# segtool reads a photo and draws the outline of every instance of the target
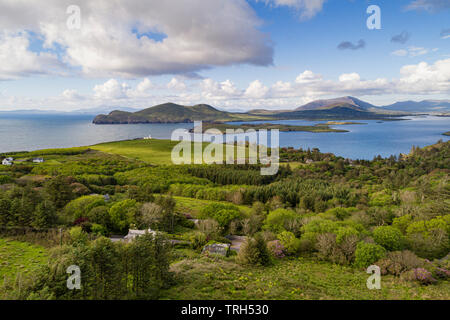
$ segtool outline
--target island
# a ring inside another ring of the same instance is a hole
[[[348,130],[336,129],[332,128],[326,123],[322,123],[310,126],[285,125],[285,124],[262,123],[258,124],[239,124],[217,123],[202,123],[202,133],[204,133],[208,130],[216,129],[225,134],[227,129],[236,130],[240,129],[245,131],[250,129],[257,130],[272,130],[277,129],[282,132],[317,132],[315,133],[329,132],[342,133],[349,132]],[[195,127],[189,131],[194,132]]]
[[[257,121],[290,120],[299,119],[333,121],[328,124],[356,124],[358,123],[345,122],[349,120],[379,120],[383,121],[402,120],[408,113],[389,110],[374,106],[358,99],[351,97],[336,98],[338,99],[320,100],[316,101],[292,110],[252,110],[245,112],[231,112],[220,110],[208,104],[199,104],[191,106],[186,106],[173,103],[166,103],[151,107],[135,112],[131,112],[116,110],[111,112],[107,115],[103,114],[97,115],[93,120],[93,124],[131,124],[154,123],[191,123],[197,121],[221,123],[225,122],[240,121]]]

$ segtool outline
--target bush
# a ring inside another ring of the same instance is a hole
[[[279,233],[283,231],[289,231],[294,232],[298,231],[300,216],[292,210],[282,209],[281,208],[274,211],[270,212],[266,219],[264,227],[265,229],[270,230],[274,232]]]
[[[203,247],[207,242],[207,238],[205,234],[201,232],[194,232],[189,238],[191,245],[194,250],[197,250]]]
[[[96,235],[105,236],[109,235],[108,234],[108,232],[107,228],[99,224],[94,223],[91,227],[91,232]]]
[[[211,219],[208,219],[204,220],[200,220],[198,223],[198,229],[206,235],[208,240],[217,238],[220,234],[221,229],[218,222],[215,220]]]
[[[274,257],[280,259],[284,257],[285,257],[284,251],[285,249],[284,247],[279,240],[273,240],[269,242],[268,241],[267,246],[269,251],[272,255]]]
[[[344,237],[338,242],[335,234],[329,233],[319,234],[317,237],[316,249],[317,249],[319,258],[330,261],[336,263],[345,265],[349,264],[353,261],[355,253],[357,242],[358,244],[358,238],[355,234],[350,234]]]
[[[412,221],[412,216],[409,214],[396,218],[394,218],[392,225],[394,227],[401,231],[404,235],[409,225]]]
[[[295,236],[292,232],[284,231],[278,235],[278,240],[279,238],[280,242],[285,249],[286,250],[284,250],[287,255],[294,255],[298,253],[300,246],[300,240],[297,238]]]
[[[423,266],[424,262],[412,252],[407,250],[405,251],[399,251],[391,252],[387,253],[386,257],[382,259],[375,263],[375,264],[379,266],[383,275],[390,274],[398,276],[404,272],[418,268]]]
[[[420,257],[431,259],[441,258],[448,254],[450,250],[450,215],[441,216],[425,221],[416,221],[410,224],[409,225],[406,230],[408,243],[412,250]]]
[[[239,264],[248,265],[258,265],[265,266],[271,263],[270,253],[264,240],[261,235],[257,235],[253,238],[248,237],[241,247],[237,257],[236,256],[236,260]]]
[[[355,261],[354,263],[356,267],[361,268],[366,268],[385,256],[386,250],[382,246],[375,244],[363,242],[362,241],[357,244],[355,254]]]
[[[212,203],[202,208],[199,217],[200,219],[204,219],[211,218],[217,221],[224,232],[228,230],[230,224],[233,220],[240,219],[242,215],[238,207],[232,204]]]
[[[380,226],[375,229],[373,233],[373,237],[376,243],[382,246],[386,249],[390,251],[398,250],[402,249],[404,244],[404,240],[401,231],[391,226]]]
[[[72,222],[79,218],[84,217],[88,217],[89,213],[93,208],[101,206],[105,206],[105,202],[103,196],[99,195],[93,195],[89,196],[83,196],[69,202],[65,207],[63,213],[64,218],[68,222]]]
[[[419,268],[412,270],[414,271],[415,279],[424,285],[428,285],[436,282],[436,279],[434,279],[431,272],[423,268]]]

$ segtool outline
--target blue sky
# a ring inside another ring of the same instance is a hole
[[[0,58],[0,110],[23,109],[48,109],[69,110],[108,105],[141,108],[168,101],[186,104],[208,103],[224,109],[293,108],[315,99],[349,95],[354,95],[377,105],[389,104],[399,100],[450,99],[450,0],[398,0],[394,1],[338,0],[210,0],[206,6],[199,0],[184,1],[170,0],[166,6],[155,1],[118,1],[119,8],[109,8],[106,0],[79,2],[81,29],[66,30],[65,22],[69,16],[65,11],[70,1],[31,1],[27,8],[0,1]],[[381,10],[381,30],[369,30],[366,25],[368,5],[378,5]],[[358,49],[337,49],[340,43],[349,42],[355,45],[361,40],[365,45]],[[392,37],[402,34],[407,35],[403,43],[391,41]]]

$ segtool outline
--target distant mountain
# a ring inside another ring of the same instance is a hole
[[[126,107],[114,106],[101,106],[97,107],[84,109],[79,109],[71,111],[70,112],[70,113],[83,114],[95,115],[100,114],[105,114],[110,113],[110,112],[119,110],[120,111],[130,112],[134,112],[138,111],[138,109]]]
[[[61,115],[74,115],[72,114],[81,115],[96,115],[100,113],[108,113],[114,110],[117,110],[131,112],[137,111],[137,109],[125,107],[113,107],[102,106],[98,107],[85,109],[80,109],[68,111],[49,110],[29,109],[2,111],[0,109],[0,114],[6,114],[29,115],[44,115],[48,114]]]
[[[407,115],[405,112],[390,110],[384,108],[378,107],[366,102],[350,96],[340,97],[340,98],[316,100],[297,108],[293,110],[276,111],[266,110],[255,110],[249,111],[249,114],[264,116],[271,116],[280,119],[326,119],[330,120],[335,119],[378,119],[387,118],[393,116]]]
[[[102,114],[95,117],[92,123],[99,124],[105,124],[150,123],[189,123],[197,120],[210,121],[231,121],[239,118],[238,114],[235,114],[218,110],[211,106],[204,104],[200,104],[192,106],[185,106],[172,103],[166,103],[135,112],[113,111],[107,115]]]
[[[397,102],[393,104],[382,107],[390,110],[395,110],[407,112],[421,112],[425,113],[434,112],[450,112],[450,100],[424,100],[419,102],[415,101],[407,101]]]
[[[328,99],[316,100],[295,109],[295,111],[318,110],[332,109],[338,107],[344,108],[348,108],[362,112],[367,112],[367,111],[379,113],[384,113],[388,111],[382,108],[378,107],[366,102],[350,96],[340,97],[341,98]]]

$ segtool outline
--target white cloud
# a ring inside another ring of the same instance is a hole
[[[323,9],[323,6],[326,0],[262,0],[269,4],[276,6],[285,6],[295,8],[300,14],[300,19],[309,19],[315,16],[319,12]]]
[[[356,73],[350,73],[348,74],[344,74],[340,75],[339,80],[341,82],[356,81],[360,81],[360,75]]]
[[[48,108],[76,108],[93,107],[102,105],[144,108],[169,101],[182,104],[189,105],[200,103],[207,103],[217,107],[233,109],[237,108],[248,109],[262,108],[283,109],[291,109],[315,99],[350,95],[359,97],[376,96],[376,97],[401,95],[402,97],[435,95],[448,96],[450,92],[450,57],[433,63],[421,62],[417,64],[407,65],[401,68],[398,77],[391,79],[382,78],[365,80],[359,73],[343,73],[336,79],[325,79],[309,70],[301,73],[295,78],[290,81],[283,81],[279,80],[271,84],[266,84],[259,80],[252,81],[246,88],[239,88],[231,80],[217,81],[212,79],[192,80],[188,86],[179,79],[173,77],[171,89],[167,89],[167,84],[152,84],[149,79],[144,79],[132,87],[115,79],[111,79],[95,86],[91,95],[80,95],[74,90],[68,89],[56,97],[38,100],[7,96],[4,92],[0,99],[0,104],[5,108],[36,108],[44,105]]]
[[[81,100],[85,98],[76,91],[77,90],[71,89],[65,89],[61,95],[64,99],[69,100],[75,101],[77,100]]]
[[[421,47],[411,47],[407,48],[409,49],[410,56],[414,57],[427,54],[428,53],[428,49]]]
[[[317,81],[319,81],[323,78],[322,77],[321,75],[315,74],[311,71],[309,70],[307,70],[302,73],[296,78],[296,83],[309,83]]]
[[[429,51],[434,52],[438,51],[438,48],[434,48],[430,50],[426,48],[422,47],[411,46],[406,49],[402,49],[394,51],[391,54],[396,56],[405,57],[405,56],[414,57],[425,55],[431,52]]]
[[[267,94],[269,92],[269,88],[263,85],[261,81],[257,80],[251,82],[245,92],[245,96],[251,98],[264,98]]]
[[[426,94],[441,93],[450,93],[450,59],[443,60],[440,60],[431,65],[425,62],[422,62],[416,65],[408,65],[401,68],[400,72],[402,76],[398,83],[398,90],[405,92],[413,92]]]
[[[170,82],[167,84],[167,88],[170,89],[179,91],[183,91],[186,90],[187,86],[186,85],[183,81],[176,78],[172,78]]]
[[[0,1],[1,20],[0,28],[16,33],[25,30],[30,30],[42,38],[46,48],[63,48],[61,60],[69,63],[74,67],[81,68],[82,72],[90,76],[115,77],[138,77],[163,74],[185,74],[194,73],[212,66],[222,66],[245,63],[257,65],[272,65],[273,50],[267,35],[258,30],[261,22],[245,0],[193,0],[187,1],[167,0],[163,1],[157,0],[100,0],[94,1],[80,0],[75,3],[81,8],[81,29],[69,30],[66,25],[67,18],[66,9],[71,2],[56,0],[30,0],[28,1]],[[34,68],[25,70],[16,64],[11,64],[10,73],[19,75],[46,70],[41,60],[45,57],[49,59],[45,54],[39,59],[27,49],[27,43],[23,42],[18,46]]]
[[[242,95],[242,91],[238,89],[232,81],[228,80],[221,82],[217,82],[210,78],[202,80],[200,85],[202,92],[202,96],[208,99],[219,99],[234,98],[238,97]]]
[[[129,90],[129,86],[125,83],[120,83],[115,79],[111,79],[104,83],[100,85],[96,85],[93,90],[94,90],[94,98],[105,100],[119,99],[123,99],[127,98],[127,91]]]
[[[394,51],[393,50],[392,55],[403,57],[408,55],[408,51],[403,49],[399,49],[399,50]]]
[[[27,76],[36,74],[55,73],[62,67],[62,63],[60,63],[55,55],[43,52],[39,53],[36,53],[29,50],[30,43],[29,38],[29,34],[25,32],[13,33],[4,32],[0,34],[0,80],[11,79],[23,76]]]
[[[154,88],[154,86],[152,82],[147,78],[146,77],[143,81],[138,84],[136,90],[143,93],[148,91],[149,90]]]

